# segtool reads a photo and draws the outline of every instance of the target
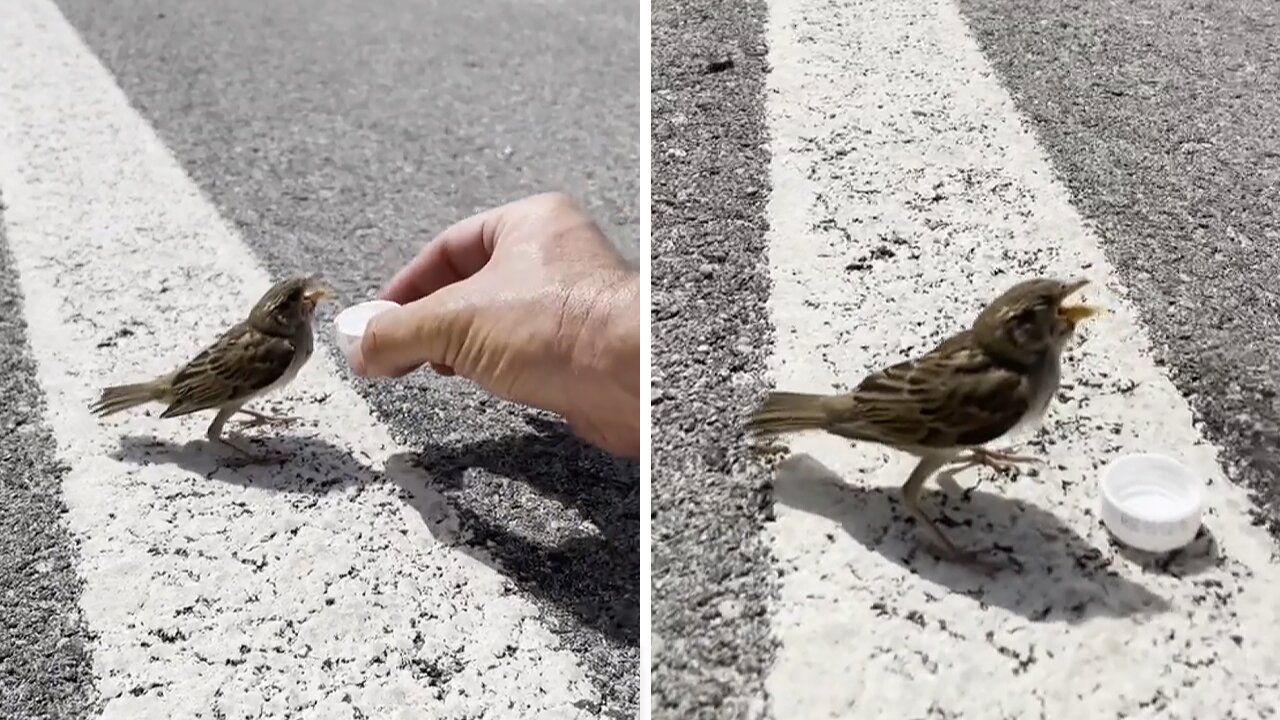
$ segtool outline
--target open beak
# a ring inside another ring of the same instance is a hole
[[[327,298],[334,298],[335,294],[330,288],[322,284],[314,285],[304,293],[304,299],[313,306],[319,303],[320,300]]]
[[[1080,322],[1103,312],[1101,307],[1084,304],[1067,305],[1063,304],[1058,307],[1058,315],[1069,322],[1074,326]],[[1088,279],[1082,278],[1067,284],[1062,295],[1063,299],[1077,292],[1089,283]]]

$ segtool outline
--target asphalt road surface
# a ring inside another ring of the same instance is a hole
[[[582,446],[549,417],[489,398],[461,381],[422,374],[394,383],[353,379],[332,343],[330,307],[317,322],[323,349],[293,385],[266,408],[307,418],[297,430],[258,441],[292,457],[282,468],[236,471],[221,467],[194,444],[208,418],[162,423],[142,412],[98,424],[84,410],[96,387],[164,369],[236,319],[274,277],[319,271],[348,303],[368,297],[435,232],[476,211],[546,189],[564,189],[578,197],[631,259],[638,248],[639,18],[635,4],[578,0],[562,3],[259,2],[193,3],[22,0],[7,7],[0,31],[0,292],[4,398],[0,421],[0,718],[419,717],[634,717],[639,703],[639,468]]]
[[[733,4],[658,0],[653,27],[654,718],[857,718],[1266,717],[1280,701],[1280,653],[1269,640],[1280,582],[1273,535],[1280,529],[1279,403],[1280,161],[1275,119],[1280,116],[1280,9],[1273,3],[1051,3],[969,0],[834,3],[804,0]],[[925,501],[960,545],[997,548],[1015,567],[988,579],[940,563],[916,549],[917,531],[896,498],[910,464],[891,452],[806,434],[788,440],[791,456],[760,460],[746,450],[737,423],[768,386],[818,392],[851,387],[869,370],[921,351],[968,321],[981,303],[1019,278],[1040,273],[1084,275],[1094,282],[1087,296],[1111,308],[1067,353],[1065,383],[1041,431],[1023,442],[1050,462],[1037,473],[1004,480],[971,469]],[[1153,558],[1119,548],[1099,524],[1095,479],[1116,454],[1137,449],[1173,453],[1210,481],[1210,507],[1198,540],[1173,557]]]

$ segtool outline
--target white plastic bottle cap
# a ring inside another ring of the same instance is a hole
[[[345,356],[350,360],[354,351],[358,349],[366,327],[373,317],[388,310],[400,307],[397,303],[384,300],[373,300],[349,307],[340,312],[334,320],[338,343]]]
[[[1194,539],[1202,523],[1201,515],[1206,501],[1206,488],[1203,480],[1185,466],[1171,458],[1159,454],[1140,453],[1119,457],[1106,468],[1100,482],[1102,499],[1102,520],[1114,536],[1125,544],[1147,552],[1162,553],[1183,547]]]

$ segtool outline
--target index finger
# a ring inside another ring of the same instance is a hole
[[[444,287],[473,275],[487,263],[492,253],[492,242],[487,236],[492,234],[487,227],[501,207],[484,211],[454,224],[429,241],[416,256],[392,277],[378,294],[379,298],[389,300],[403,305],[431,294]]]

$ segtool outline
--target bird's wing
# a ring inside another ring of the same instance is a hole
[[[836,421],[827,427],[829,431],[846,437],[908,448],[946,448],[986,444],[1013,429],[1029,409],[1032,395],[1031,383],[1024,375],[996,364],[972,342],[967,332],[951,338],[924,356],[888,367],[865,378],[847,399],[847,404]]]
[[[266,388],[283,376],[294,357],[296,348],[290,339],[261,333],[245,323],[238,323],[174,374],[172,381],[172,403],[159,417],[170,418],[221,406]]]

